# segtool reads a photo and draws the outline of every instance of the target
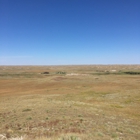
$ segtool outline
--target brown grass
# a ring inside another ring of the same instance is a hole
[[[132,75],[121,73],[119,71],[140,71],[140,65],[128,66],[119,66],[113,65],[111,66],[23,66],[1,66],[0,69],[0,134],[6,136],[9,140],[13,138],[19,138],[22,136],[27,136],[23,139],[28,139],[43,140],[47,139],[54,140],[58,139],[71,140],[75,139],[76,140],[96,140],[101,139],[106,140],[110,139],[115,140],[125,139],[138,140],[140,136],[140,110],[139,112],[140,104],[140,75]],[[40,74],[45,71],[49,71],[50,74],[46,75]],[[63,71],[67,74],[55,74],[59,71]],[[109,71],[116,69],[115,74]],[[110,74],[106,74],[106,70],[110,72]],[[72,73],[76,73],[76,75],[69,75]]]

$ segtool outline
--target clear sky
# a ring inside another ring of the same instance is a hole
[[[140,64],[140,0],[0,0],[0,65],[56,65],[89,64]]]

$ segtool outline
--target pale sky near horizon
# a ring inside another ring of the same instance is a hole
[[[76,64],[74,65],[87,64],[140,64],[140,0],[0,0],[0,65],[69,65]]]

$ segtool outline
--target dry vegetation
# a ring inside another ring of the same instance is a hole
[[[100,65],[90,65],[88,66],[0,66],[0,139],[17,140],[138,140],[140,137],[140,76],[138,73],[140,72],[140,65],[127,65],[129,66],[119,65],[106,66]],[[41,74],[44,72],[49,72],[49,74]],[[135,72],[136,74],[130,73]]]

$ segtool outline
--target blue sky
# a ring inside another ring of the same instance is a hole
[[[140,0],[0,0],[0,65],[51,65],[94,64],[140,64]]]

